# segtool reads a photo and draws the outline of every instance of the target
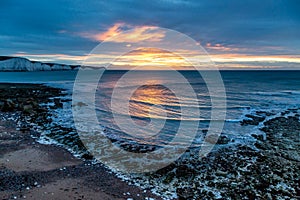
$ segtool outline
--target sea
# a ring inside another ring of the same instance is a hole
[[[221,127],[218,134],[226,137],[227,141],[213,146],[212,151],[231,145],[247,144],[251,146],[257,140],[253,135],[265,135],[260,129],[265,120],[281,115],[286,109],[300,108],[300,71],[246,70],[229,70],[219,71],[221,79],[208,83],[198,71],[178,71],[179,76],[175,77],[167,71],[138,71],[131,75],[126,76],[128,71],[109,70],[104,72],[97,82],[93,97],[91,97],[93,84],[81,87],[81,97],[93,98],[94,107],[93,108],[97,118],[97,126],[101,127],[102,134],[117,145],[131,152],[143,151],[147,152],[162,148],[171,142],[178,132],[183,124],[190,124],[197,127],[189,129],[189,125],[185,126],[184,132],[176,142],[171,144],[193,149],[201,148],[211,123],[215,120]],[[53,111],[53,117],[52,126],[70,128],[75,129],[69,133],[59,131],[53,133],[51,127],[43,131],[38,141],[45,144],[56,144],[68,149],[77,156],[81,156],[84,152],[78,147],[78,137],[74,123],[73,109],[77,105],[72,105],[72,101],[64,101],[64,106]],[[65,89],[68,95],[62,98],[72,99],[73,88],[77,75],[77,71],[54,71],[52,72],[0,72],[0,82],[29,83],[41,83],[51,86]],[[130,175],[119,171],[111,166],[107,166],[125,180],[130,180],[135,184],[146,188],[152,182],[142,183],[141,175]],[[256,116],[258,112],[271,113],[256,126],[249,125],[243,126],[241,122],[248,119],[250,114]],[[170,187],[165,186],[165,190],[161,190],[162,186],[156,187],[157,194],[163,191],[171,198],[174,193]],[[225,93],[212,91],[215,87],[214,83],[220,80]],[[88,144],[89,147],[97,148],[96,144]],[[89,112],[84,120],[89,121]],[[222,103],[214,105],[214,100]],[[82,102],[81,106],[89,106]]]

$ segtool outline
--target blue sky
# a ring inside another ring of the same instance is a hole
[[[2,0],[0,10],[0,55],[6,55],[23,56],[35,60],[69,63],[79,63],[81,58],[92,50],[101,40],[85,36],[90,35],[104,34],[118,23],[118,32],[125,26],[135,27],[152,26],[157,26],[175,30],[188,35],[200,43],[220,66],[228,66],[261,67],[300,68],[300,3],[296,0],[280,0],[276,1],[266,0],[246,0],[242,1],[238,0],[224,1],[194,0],[190,1],[178,0],[142,0],[121,0],[109,1],[89,0],[85,1],[71,0],[56,0],[48,1],[28,0],[24,1],[10,0]],[[233,59],[226,60],[221,58],[228,58],[228,56]]]

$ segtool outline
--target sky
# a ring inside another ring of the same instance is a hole
[[[50,1],[30,0],[23,1],[15,0],[2,0],[0,10],[0,55],[25,57],[34,60],[67,64],[81,64],[91,50],[102,42],[117,34],[121,34],[118,41],[110,40],[112,45],[121,45],[126,46],[146,40],[158,42],[164,37],[164,33],[152,32],[154,27],[162,27],[185,34],[193,39],[207,51],[211,59],[222,69],[255,69],[259,68],[268,69],[300,69],[300,3],[296,0],[233,0],[229,1],[217,0],[193,0],[189,1],[181,0],[117,0],[111,1],[89,0],[84,1],[74,0],[54,0]],[[150,54],[143,49],[139,53],[133,54],[135,58],[149,58],[142,62],[138,62],[144,64],[159,54],[162,58],[164,54],[158,51],[149,50]],[[126,30],[132,30],[131,35],[125,34]],[[119,62],[120,66],[125,64]]]

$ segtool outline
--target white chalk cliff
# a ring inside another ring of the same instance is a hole
[[[51,71],[70,70],[75,70],[79,69],[80,66],[68,65],[49,63],[44,63],[35,61],[31,61],[25,58],[15,57],[0,56],[0,71]]]

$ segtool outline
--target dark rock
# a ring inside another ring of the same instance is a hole
[[[189,178],[193,177],[196,173],[195,169],[190,167],[186,165],[181,165],[177,167],[176,172],[176,177],[182,177]]]
[[[250,125],[257,125],[260,123],[252,120],[243,119],[245,120],[241,121],[241,125],[243,126]]]
[[[262,142],[258,141],[254,144],[256,148],[257,147],[259,149],[266,150],[267,149]]]
[[[257,125],[261,122],[265,120],[266,117],[264,116],[257,116],[248,114],[244,116],[246,116],[247,117],[252,119],[244,119],[241,123],[241,125]]]
[[[221,135],[218,140],[217,143],[218,144],[227,144],[231,141],[230,140],[227,136]]]
[[[186,200],[193,199],[194,195],[194,193],[192,189],[190,188],[184,187],[186,188],[178,188],[177,187],[176,192],[179,198],[179,200]]]
[[[54,98],[54,103],[57,109],[58,108],[63,108],[63,102],[62,104],[60,98]]]
[[[220,136],[217,134],[209,134],[211,135],[207,135],[205,139],[205,141],[210,143],[213,144],[228,144],[230,142],[230,138],[229,138],[226,136],[221,134]]]
[[[0,101],[0,109],[2,112],[3,106],[6,104],[2,101]]]
[[[168,174],[163,181],[164,184],[170,184],[168,183],[172,182],[173,178],[174,180],[175,174],[174,172],[171,172],[169,173]]]
[[[269,132],[269,129],[267,127],[263,127],[261,128],[260,129],[260,130],[265,132]]]
[[[169,173],[175,169],[177,168],[175,167],[177,167],[175,163],[171,163],[171,164],[166,167],[165,167],[161,169],[156,172],[157,174],[164,175]]]
[[[31,105],[24,105],[23,108],[23,113],[26,114],[33,114],[34,110],[33,111],[33,106]]]
[[[16,104],[12,101],[14,100],[8,99],[7,99],[2,106],[2,111],[5,112],[10,112],[15,110]]]
[[[90,154],[86,153],[84,154],[80,157],[86,160],[92,160],[93,158],[94,157]]]
[[[207,133],[209,131],[207,129],[203,129],[202,132],[203,133]]]
[[[264,136],[262,134],[256,135],[258,134],[252,134],[251,136],[258,140],[263,141],[264,140]]]
[[[264,121],[265,117],[261,116],[257,116],[248,114],[246,115],[245,116],[254,120],[255,121],[261,122]]]
[[[71,102],[73,100],[71,99],[61,99],[61,102]]]
[[[281,116],[282,116],[286,115],[290,113],[290,111],[286,110],[288,111],[285,111],[281,112]]]

